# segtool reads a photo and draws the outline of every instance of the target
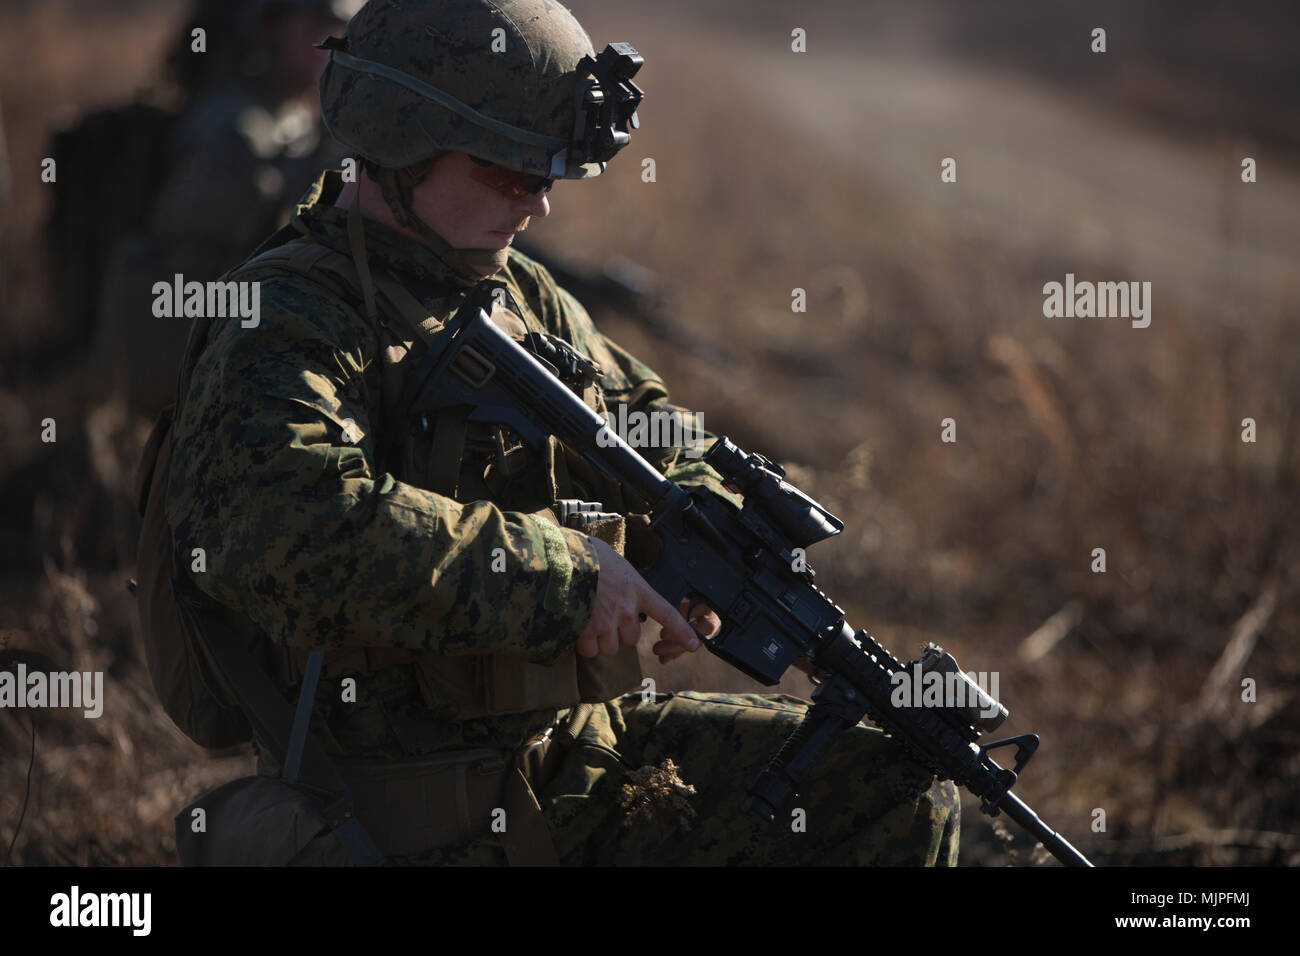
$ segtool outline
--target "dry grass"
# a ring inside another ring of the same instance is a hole
[[[1014,208],[972,216],[876,180],[872,168],[809,141],[762,95],[761,78],[732,69],[753,53],[741,40],[719,60],[708,60],[712,36],[592,9],[593,37],[632,36],[647,55],[645,124],[636,153],[656,158],[658,182],[642,184],[635,170],[554,190],[555,215],[535,229],[540,239],[585,253],[612,247],[672,278],[682,320],[738,356],[728,372],[654,342],[625,317],[602,317],[607,332],[662,373],[682,404],[703,409],[706,427],[788,463],[794,480],[843,519],[849,531],[810,553],[823,587],[902,659],[936,639],[972,670],[998,670],[1011,733],[1037,731],[1044,741],[1021,786],[1022,796],[1100,863],[1300,863],[1300,731],[1293,699],[1299,678],[1295,503],[1300,496],[1295,286],[1250,295],[1252,254],[1235,245],[1255,221],[1225,218],[1218,240],[1240,269],[1220,297],[1159,297],[1150,330],[1096,320],[1053,322],[1041,318],[1041,284],[1066,272],[1126,279],[1131,271],[1122,242],[1079,254],[1062,219],[1060,247],[1038,248],[1010,239],[1021,223]],[[170,815],[199,790],[248,766],[246,755],[214,762],[172,729],[152,699],[122,581],[130,573],[130,514],[121,501],[145,420],[99,395],[85,370],[65,369],[46,382],[6,361],[0,404],[7,486],[31,491],[21,505],[3,505],[23,529],[6,533],[3,640],[74,668],[107,670],[109,706],[101,720],[40,714],[32,794],[14,862],[139,863],[171,859]],[[159,14],[87,24],[50,2],[0,20],[0,78],[15,170],[32,169],[51,118],[134,87],[167,27]],[[7,343],[39,340],[47,297],[33,243],[42,204],[39,189],[19,182],[2,247]],[[22,801],[29,742],[28,716],[0,715],[0,839],[7,844]],[[661,688],[746,689],[752,686],[710,659],[655,672]],[[962,848],[965,862],[1008,863],[1001,840],[969,803]],[[49,457],[34,436],[45,415],[61,416],[58,457]],[[1023,640],[1051,619],[1055,633],[1042,655],[1022,653]],[[790,313],[790,289],[807,289],[808,313]],[[938,441],[942,418],[957,419],[957,444]],[[1241,677],[1257,680],[1258,702],[1240,702]],[[1258,443],[1240,442],[1240,420],[1258,421]],[[1106,548],[1107,573],[1089,571],[1094,547]],[[1096,808],[1106,811],[1106,833],[1089,832]],[[112,54],[119,42],[143,52],[126,62]],[[1294,155],[1274,153],[1273,169],[1294,169]],[[1013,841],[1017,863],[1032,862],[1031,849]]]

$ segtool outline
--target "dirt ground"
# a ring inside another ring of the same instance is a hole
[[[585,0],[572,6],[597,44],[626,38],[644,54],[642,125],[627,161],[592,183],[560,183],[552,193],[552,215],[529,230],[539,243],[590,265],[617,253],[654,270],[678,322],[731,357],[725,367],[659,340],[628,315],[597,313],[602,329],[665,376],[676,402],[702,411],[706,428],[785,463],[793,481],[845,521],[845,533],[809,551],[823,589],[902,660],[935,640],[970,670],[998,672],[1008,734],[1038,732],[1043,744],[1015,791],[1100,865],[1300,864],[1300,589],[1294,572],[1300,476],[1300,188],[1295,27],[1271,5],[1101,4],[1039,16],[1014,3],[814,4],[669,2],[643,8]],[[247,752],[210,756],[173,728],[153,698],[125,580],[135,573],[130,476],[151,419],[106,389],[85,355],[68,346],[52,304],[59,273],[39,238],[50,189],[38,179],[48,133],[87,110],[126,99],[151,77],[184,8],[162,2],[0,4],[0,100],[13,177],[0,242],[0,651],[105,674],[108,707],[97,721],[60,711],[0,713],[0,839],[12,864],[171,863],[171,815],[199,791],[251,768]],[[1121,319],[1044,318],[1043,283],[1080,279],[1152,282],[1152,324],[1140,329]],[[1031,865],[1028,840],[1000,834],[966,797],[962,863]],[[665,668],[646,658],[660,689],[757,690],[719,660],[701,657]],[[1111,52],[1090,54],[1089,29],[1105,22]],[[939,181],[944,157],[957,159],[957,183]],[[44,418],[58,421],[58,443],[40,442]],[[1245,156],[1257,159],[1258,182],[1240,182]],[[790,51],[793,28],[807,30],[807,53]],[[791,312],[793,289],[806,290],[807,312]],[[810,685],[799,675],[781,687],[806,696]],[[941,421],[952,418],[957,441],[941,442]],[[640,159],[654,159],[655,181],[642,181]],[[1242,442],[1244,418],[1255,420],[1258,440]]]

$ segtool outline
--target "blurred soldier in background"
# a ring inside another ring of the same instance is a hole
[[[348,17],[348,7],[337,0],[248,0],[238,3],[208,1],[179,40],[169,62],[191,95],[187,107],[174,126],[168,146],[170,174],[159,189],[147,223],[149,237],[169,249],[181,244],[210,264],[210,276],[194,275],[199,280],[214,277],[242,260],[248,249],[287,221],[294,202],[324,167],[337,165],[342,153],[321,126],[316,84],[326,56],[312,45],[330,32],[337,32]],[[204,22],[212,22],[219,35],[209,38],[207,53],[193,53],[191,31]]]
[[[294,202],[323,168],[339,165],[342,153],[321,127],[315,85],[325,58],[311,44],[342,27],[361,0],[203,0],[178,36],[168,59],[169,74],[183,96],[181,111],[144,103],[91,115],[65,143],[53,218],[54,264],[66,317],[82,342],[93,342],[95,367],[114,378],[133,401],[145,406],[162,405],[170,394],[191,321],[186,318],[159,320],[152,315],[152,285],[181,273],[186,280],[209,281],[240,261],[252,246],[286,222]],[[87,207],[96,209],[93,223],[84,215]]]

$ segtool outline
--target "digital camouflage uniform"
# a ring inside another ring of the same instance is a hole
[[[419,337],[449,320],[477,280],[436,236],[423,241],[365,219],[362,257],[375,276],[382,321],[375,321],[350,285],[327,280],[325,264],[358,258],[347,210],[334,205],[343,182],[330,172],[307,194],[293,219],[294,240],[246,263],[236,276],[260,280],[260,323],[251,329],[231,319],[212,325],[175,424],[166,513],[181,554],[204,548],[207,569],[191,577],[208,596],[243,615],[283,651],[270,666],[292,701],[308,648],[327,648],[311,726],[349,781],[357,817],[392,862],[494,864],[512,860],[495,826],[503,806],[508,829],[522,816],[490,766],[519,758],[558,861],[565,864],[954,864],[957,855],[959,802],[952,782],[938,783],[879,731],[860,725],[846,732],[810,776],[790,819],[764,824],[745,811],[745,790],[798,722],[808,704],[786,695],[704,694],[642,695],[635,647],[610,658],[580,660],[572,650],[593,609],[599,565],[587,535],[559,525],[551,508],[561,497],[603,502],[604,510],[632,516],[644,507],[555,442],[533,451],[493,425],[393,418],[393,388],[420,353]],[[538,329],[564,339],[602,368],[603,377],[582,396],[595,411],[669,411],[667,389],[653,371],[598,332],[582,306],[539,265],[511,248],[499,273],[510,299],[490,317],[515,337]],[[591,43],[574,20],[551,0],[402,5],[372,1],[348,28],[352,54],[391,17],[457,13],[550,31],[541,48],[571,47],[546,68],[560,76]],[[673,760],[685,788],[677,796],[690,808],[627,823],[620,797],[636,770]],[[524,148],[503,159],[490,142],[474,141],[463,148],[530,173],[547,167],[568,179],[597,174],[604,165],[548,163]],[[640,452],[675,481],[722,489],[716,472],[672,448]],[[651,540],[633,516],[603,537],[635,562]],[[326,71],[321,87],[367,105],[382,104],[376,87]],[[304,848],[297,863],[346,863],[338,845],[323,835]],[[413,300],[420,329],[402,330],[391,309]],[[434,126],[414,100],[403,107],[408,129]],[[275,264],[289,255],[322,267],[305,274]],[[378,108],[355,114],[385,130],[394,117]],[[389,168],[427,159],[429,147],[386,162]],[[279,770],[263,748],[259,772]],[[425,45],[426,30],[401,27]],[[469,768],[464,754],[490,755]]]
[[[878,730],[860,725],[844,733],[806,781],[788,816],[769,823],[744,810],[747,788],[801,719],[808,702],[789,695],[677,692],[644,701],[641,694],[627,694],[597,710],[555,776],[538,788],[561,862],[567,865],[882,865],[886,866],[957,865],[960,800],[952,781],[937,782]],[[615,798],[630,769],[671,758],[698,795],[688,798],[695,816],[686,822],[671,818],[632,822]],[[415,862],[444,865],[505,863],[500,845],[489,835],[470,843],[416,857]],[[795,831],[794,809],[804,811],[804,830]]]

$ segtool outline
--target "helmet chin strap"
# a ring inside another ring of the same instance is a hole
[[[476,283],[486,276],[472,267],[477,266],[489,268],[493,274],[505,267],[508,258],[509,246],[500,249],[484,248],[454,248],[414,212],[412,201],[413,190],[425,177],[433,166],[447,151],[443,150],[421,162],[399,169],[383,168],[363,159],[364,167],[370,178],[379,184],[382,193],[396,221],[419,236],[439,259],[464,278]]]

